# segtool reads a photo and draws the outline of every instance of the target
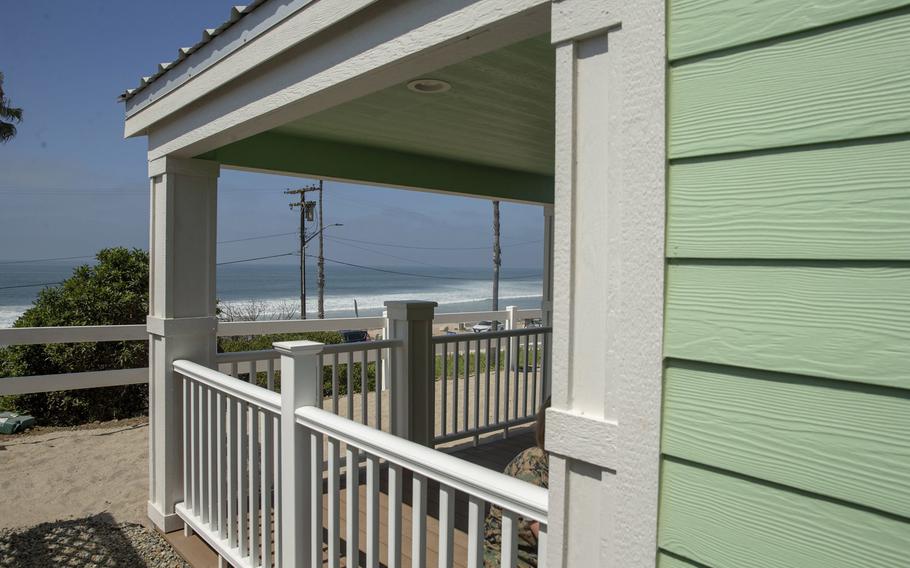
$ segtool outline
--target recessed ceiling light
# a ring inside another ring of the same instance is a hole
[[[426,94],[431,94],[444,92],[451,89],[451,85],[447,82],[436,79],[423,78],[411,81],[407,86],[409,90],[419,93]]]

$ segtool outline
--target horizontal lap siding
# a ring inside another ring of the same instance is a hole
[[[910,556],[910,8],[907,1],[671,0],[668,46],[671,61],[668,102],[669,155],[666,311],[663,452],[658,564],[659,568],[772,566],[827,567],[904,565]]]

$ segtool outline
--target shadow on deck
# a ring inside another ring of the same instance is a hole
[[[514,456],[535,444],[534,429],[532,425],[512,429],[509,438],[501,439],[501,433],[494,433],[481,438],[480,444],[475,447],[472,442],[448,444],[440,449],[457,457],[495,471],[501,472]],[[198,536],[185,537],[182,531],[175,531],[164,536],[194,568],[214,568],[218,566],[216,553]],[[427,489],[427,565],[436,565],[438,554],[438,530],[439,484],[429,481]],[[455,526],[454,543],[454,564],[457,568],[466,566],[467,550],[467,495],[458,492],[455,499],[454,522]],[[401,538],[402,568],[411,567],[411,518],[412,486],[410,473],[406,473],[403,478],[402,490]],[[388,515],[387,480],[387,469],[382,467],[380,486],[380,563],[384,568],[387,564]],[[361,468],[360,477],[359,540],[360,556],[357,565],[365,565],[366,521],[366,472]],[[341,535],[345,535],[345,506],[346,492],[341,490],[339,507],[340,515],[339,523]],[[340,566],[348,566],[344,557],[346,545],[343,536],[340,540],[341,561]],[[323,519],[328,518],[328,501],[324,496],[323,509]],[[327,544],[323,545],[324,561],[327,560]],[[340,488],[344,489],[344,476],[342,475]],[[328,540],[327,529],[324,533],[324,543]]]

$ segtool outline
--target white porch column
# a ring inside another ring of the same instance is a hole
[[[431,341],[434,310],[438,303],[429,301],[385,301],[391,339],[397,339],[403,342],[402,347],[389,349],[391,359],[389,381],[391,386],[390,401],[390,427],[393,434],[427,446],[432,444],[435,426],[435,360],[434,347]]]
[[[166,157],[149,162],[149,174],[151,181],[150,225],[150,303],[148,320],[150,369],[149,410],[149,517],[158,528],[166,532],[177,530],[182,524],[174,511],[175,504],[183,500],[182,393],[171,363],[177,359],[187,359],[208,366],[214,365],[217,322],[215,315],[216,207],[216,194],[219,165],[213,162]]]
[[[593,566],[631,568],[653,568],[656,562],[661,410],[665,192],[665,3],[661,0],[560,0],[552,2],[552,40],[556,46],[556,129],[554,263],[554,325],[552,407],[547,413],[546,446],[551,453],[548,567]]]
[[[543,283],[541,307],[541,326],[548,327],[553,326],[553,274],[554,205],[543,205],[544,236],[543,249]],[[552,340],[544,342],[543,351],[543,364],[542,368],[543,376],[543,392],[542,400],[546,399],[551,390]]]

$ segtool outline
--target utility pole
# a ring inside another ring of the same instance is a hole
[[[319,250],[317,263],[318,269],[318,319],[325,319],[324,299],[325,291],[325,275],[324,268],[325,264],[324,253],[324,239],[323,232],[325,229],[323,219],[323,181],[319,180],[318,192]]]
[[[285,190],[285,194],[297,196],[297,201],[290,203],[289,206],[292,210],[296,207],[300,210],[299,231],[300,278],[300,305],[301,319],[306,319],[306,256],[305,252],[306,246],[309,240],[306,234],[306,221],[313,221],[313,210],[316,203],[304,200],[307,192],[317,190],[316,185],[302,188]]]
[[[492,302],[492,311],[499,311],[499,287],[501,258],[500,235],[500,202],[497,200],[492,201],[493,209],[493,279]]]

